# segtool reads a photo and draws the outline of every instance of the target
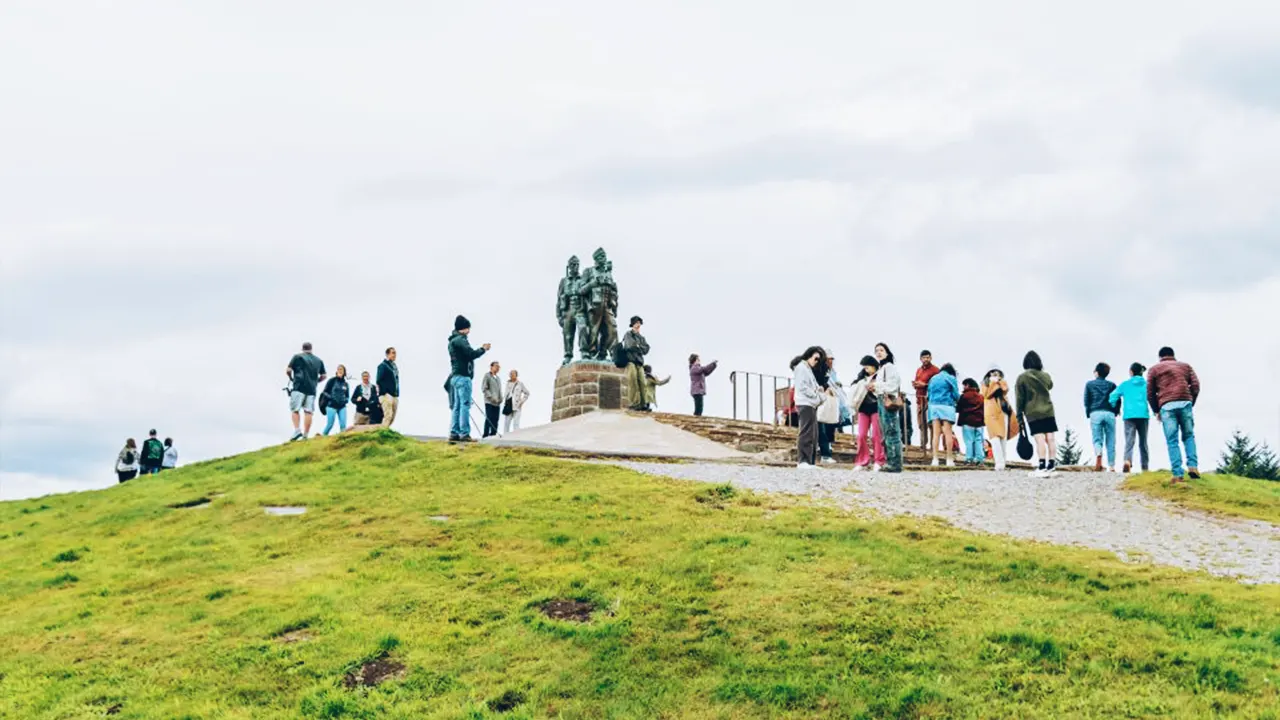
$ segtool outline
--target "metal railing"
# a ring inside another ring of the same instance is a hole
[[[729,377],[733,390],[733,419],[752,420],[752,400],[751,393],[753,378],[757,387],[757,416],[762,423],[777,424],[777,412],[779,408],[777,402],[778,390],[791,388],[791,379],[787,377],[736,370],[731,372]],[[765,416],[765,404],[766,380],[770,382],[771,388],[769,405],[772,409],[767,420]],[[743,398],[742,411],[740,416],[739,403],[740,394]]]

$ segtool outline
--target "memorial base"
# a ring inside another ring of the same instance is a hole
[[[556,377],[551,419],[554,422],[598,410],[618,410],[627,408],[630,404],[625,369],[621,369],[608,362],[576,362],[560,368]]]

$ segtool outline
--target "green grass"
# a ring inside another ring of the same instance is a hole
[[[1150,472],[1129,477],[1122,486],[1126,489],[1141,492],[1193,509],[1216,513],[1266,521],[1280,525],[1280,482],[1252,479],[1228,475],[1206,474],[1199,479],[1171,486],[1168,473]]]
[[[0,718],[242,718],[710,718],[1271,717],[1280,704],[1280,587],[1243,585],[1163,568],[1123,565],[1106,554],[974,535],[926,521],[864,521],[831,509],[731,489],[651,478],[623,470],[487,448],[419,444],[385,431],[290,445],[150,476],[105,491],[0,503]],[[349,689],[343,679],[371,660],[404,669],[377,687]],[[541,610],[553,598],[590,603],[597,609],[588,623],[549,619]],[[309,507],[302,517],[270,517],[261,508],[290,503]],[[199,496],[213,498],[206,507],[170,508]]]

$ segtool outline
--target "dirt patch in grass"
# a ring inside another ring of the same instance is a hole
[[[169,508],[174,509],[182,509],[202,507],[211,504],[211,498],[203,496],[201,497],[168,505]]]
[[[556,599],[548,601],[542,605],[541,610],[544,615],[551,619],[585,623],[591,621],[591,616],[595,608],[590,603],[567,599]]]
[[[292,644],[302,642],[306,642],[314,639],[313,633],[306,629],[299,629],[290,631],[276,637],[275,639],[282,644]]]
[[[388,680],[401,678],[405,675],[406,669],[405,665],[393,659],[384,657],[365,662],[357,668],[346,674],[343,679],[343,684],[346,688],[367,687],[375,686]]]
[[[500,696],[486,702],[487,706],[490,711],[500,713],[505,713],[514,709],[525,702],[526,698],[524,694],[518,691],[512,690],[507,690]]]
[[[122,710],[124,706],[120,703],[116,703],[106,708],[105,713],[107,715],[118,715]]]

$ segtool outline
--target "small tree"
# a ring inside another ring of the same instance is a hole
[[[1076,435],[1072,429],[1067,428],[1064,434],[1062,441],[1058,446],[1059,453],[1057,461],[1059,465],[1070,466],[1079,464],[1082,456],[1082,452],[1078,444]]]
[[[1275,481],[1280,479],[1280,462],[1272,450],[1265,444],[1260,445],[1254,442],[1245,434],[1236,429],[1222,454],[1217,472],[1242,477]]]

